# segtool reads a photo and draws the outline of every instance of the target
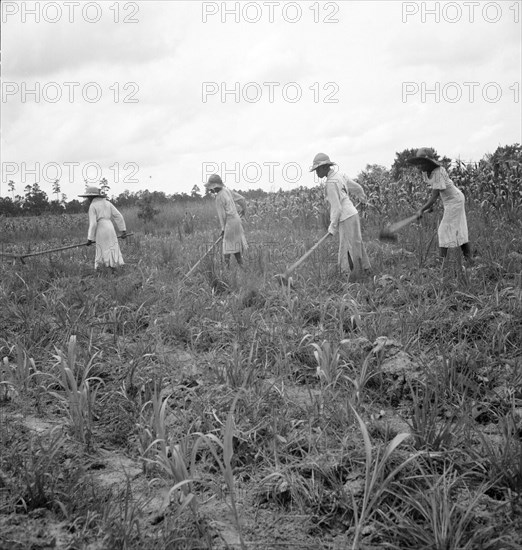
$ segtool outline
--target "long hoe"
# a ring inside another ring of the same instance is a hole
[[[200,264],[210,253],[220,242],[222,240],[222,236],[220,236],[207,251],[193,266],[186,274],[182,279],[180,282],[180,284],[184,283]]]
[[[418,219],[416,214],[397,222],[387,226],[382,229],[379,235],[379,239],[383,241],[397,241],[397,237],[396,233],[401,229]]]
[[[288,279],[289,275],[303,263],[313,252],[327,240],[331,233],[327,233],[315,244],[300,258],[293,264],[282,274],[278,274],[273,277],[277,278],[282,285],[288,285],[289,281]]]
[[[0,255],[11,258],[18,259],[20,260],[22,264],[25,264],[24,258],[32,257],[71,249],[78,248],[88,245],[85,241],[81,243],[75,244],[62,247],[44,250],[32,253],[24,254],[20,255],[4,254],[0,254]],[[133,235],[133,233],[128,233],[125,237],[129,237]],[[122,237],[118,235],[118,239],[121,239]]]

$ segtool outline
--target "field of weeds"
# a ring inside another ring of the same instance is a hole
[[[468,200],[468,224],[475,255],[473,266],[465,268],[456,252],[442,271],[437,254],[436,228],[442,212],[436,211],[403,231],[397,244],[382,243],[376,238],[386,218],[369,206],[362,215],[363,232],[372,264],[372,275],[363,281],[348,284],[336,273],[336,239],[332,239],[293,275],[292,286],[280,286],[275,278],[325,233],[324,208],[311,209],[319,192],[312,190],[304,197],[277,195],[252,207],[245,228],[250,248],[242,271],[233,262],[227,271],[217,251],[182,285],[179,280],[208,249],[219,233],[212,204],[204,202],[185,210],[170,208],[145,225],[132,211],[123,211],[131,237],[121,244],[127,266],[115,275],[93,272],[93,247],[25,259],[25,264],[4,258],[0,266],[0,549],[15,550],[44,548],[83,549],[366,549],[505,550],[522,548],[522,218]],[[17,255],[85,240],[87,214],[42,227],[36,222],[14,220],[2,233],[2,251]],[[399,219],[412,211],[399,205],[391,212]]]

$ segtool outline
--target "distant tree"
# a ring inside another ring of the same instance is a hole
[[[15,193],[15,183],[13,180],[9,180],[8,184],[8,188],[12,195],[14,201]]]
[[[396,157],[392,165],[391,170],[391,175],[394,181],[398,181],[402,177],[404,173],[411,173],[412,166],[406,162],[408,159],[416,155],[417,149],[416,148],[412,149],[405,149],[400,152],[396,152]],[[432,148],[434,152],[434,159],[441,161],[447,168],[451,164],[451,159],[445,156],[441,159],[439,155],[436,150]]]
[[[195,184],[192,189],[191,192],[191,197],[196,198],[201,198],[201,192],[199,187]]]
[[[85,211],[85,207],[83,203],[76,199],[73,199],[65,204],[65,212],[71,214],[80,213]]]
[[[43,213],[49,209],[49,204],[47,195],[40,187],[38,183],[34,183],[32,187],[30,186],[26,186],[26,194],[24,203],[23,207],[24,211],[32,215],[39,215]]]
[[[522,163],[522,145],[516,143],[512,145],[499,146],[490,157],[489,160],[493,166],[495,179],[496,178],[503,176],[511,172],[515,169],[520,167]]]
[[[108,195],[109,191],[110,191],[110,187],[106,178],[105,177],[100,180],[100,190],[101,190],[103,194]]]
[[[154,208],[152,202],[152,195],[147,191],[142,196],[138,203],[139,210],[138,211],[138,218],[142,219],[146,224],[152,221],[160,211]]]
[[[52,214],[59,214],[64,213],[64,207],[60,202],[59,200],[53,200],[48,203],[46,210],[47,213]]]
[[[395,158],[390,170],[392,178],[396,181],[399,180],[401,176],[404,171],[410,169],[411,167],[407,162],[408,159],[416,155],[417,148],[413,148],[411,149],[404,149],[403,151],[395,153]]]
[[[56,179],[53,184],[52,191],[56,196],[56,200],[59,204],[59,196],[61,191],[59,181],[59,179]]]
[[[0,197],[0,215],[9,216],[16,216],[21,214],[21,205],[9,197],[3,197],[5,198]]]

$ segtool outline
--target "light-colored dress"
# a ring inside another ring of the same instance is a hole
[[[100,266],[117,267],[124,265],[124,263],[113,222],[120,232],[125,231],[126,227],[124,219],[120,212],[106,199],[102,197],[97,197],[92,200],[89,209],[89,222],[88,239],[96,242],[95,269]]]
[[[242,211],[246,210],[246,201],[240,194],[223,187],[216,195],[216,206],[221,228],[224,232],[223,241],[223,255],[245,252],[248,248],[242,225],[241,219],[236,206],[236,202],[238,202]]]
[[[337,172],[330,168],[325,185],[325,196],[330,205],[330,225],[328,231],[334,235],[339,231],[339,239],[338,262],[342,273],[350,274],[351,269],[349,258],[351,258],[354,272],[370,269],[371,265],[362,239],[359,216],[357,210],[349,196],[349,191],[361,199],[366,198],[363,188],[357,183],[352,180],[345,174]]]
[[[451,248],[460,246],[468,242],[468,230],[465,209],[465,199],[464,195],[453,183],[444,167],[438,167],[431,172],[429,179],[425,174],[425,180],[432,186],[430,188],[439,190],[444,209],[444,214],[438,229],[439,248]]]

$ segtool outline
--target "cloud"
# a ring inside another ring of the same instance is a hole
[[[65,71],[73,72],[85,66],[94,67],[99,64],[110,65],[135,66],[173,54],[178,46],[184,41],[187,31],[180,22],[186,17],[182,13],[178,14],[178,21],[175,32],[169,32],[172,23],[162,16],[161,10],[140,9],[132,18],[138,19],[138,23],[132,24],[114,23],[115,13],[110,7],[111,3],[93,3],[103,15],[98,23],[90,23],[79,15],[81,11],[76,9],[73,23],[68,22],[68,11],[64,8],[62,17],[56,24],[48,23],[43,19],[43,10],[46,5],[59,3],[34,2],[40,6],[40,23],[35,22],[35,16],[28,16],[22,21],[20,11],[18,17],[10,16],[2,27],[3,41],[3,78],[27,78],[44,79]],[[132,13],[122,11],[119,16],[121,21]],[[55,18],[55,14],[49,14],[47,18]],[[139,4],[130,1],[129,6]],[[93,12],[89,17],[96,17]]]
[[[18,24],[11,19],[3,28],[3,78],[19,84],[79,82],[73,104],[65,98],[56,103],[10,95],[2,104],[2,161],[99,163],[116,194],[126,189],[139,190],[144,185],[167,192],[189,192],[195,183],[201,184],[204,163],[213,162],[225,170],[255,162],[264,168],[262,181],[250,184],[240,169],[236,188],[311,185],[315,182],[307,170],[319,150],[329,154],[353,177],[368,164],[392,165],[396,151],[430,144],[447,156],[477,159],[500,142],[520,142],[520,106],[509,87],[520,78],[520,29],[506,19],[497,24],[423,24],[418,20],[402,23],[401,2],[339,2],[338,23],[314,22],[313,2],[302,4],[302,19],[296,23],[285,22],[275,11],[275,23],[267,23],[266,12],[261,23],[222,23],[219,14],[203,24],[201,2],[137,2],[139,24],[114,24],[109,2],[99,4],[105,10],[100,23]],[[479,81],[474,102],[464,95],[455,104],[448,100],[450,89],[442,86],[450,82]],[[503,91],[498,102],[487,102],[482,95],[484,83],[497,80]],[[302,167],[301,179],[293,184],[281,173],[285,164],[296,162]],[[103,94],[98,101],[88,102],[82,93],[88,82],[97,82]],[[80,172],[73,182],[62,181],[64,192],[71,196],[84,186]],[[285,84],[296,82],[303,96],[295,103],[289,96],[282,93]],[[440,98],[420,92],[422,83],[432,87],[435,80],[440,84]],[[413,81],[419,86],[418,93],[404,97],[403,83]],[[203,99],[202,88],[205,82],[217,87],[217,92]],[[274,182],[268,181],[266,163],[276,162]],[[131,178],[126,162],[139,166],[137,177]],[[278,82],[271,102],[266,82]],[[239,96],[229,93],[222,97],[225,87],[229,92],[238,84]],[[118,182],[113,178],[115,162],[120,164]],[[325,4],[319,4],[321,19],[327,15]],[[252,101],[258,85],[262,92],[258,101]],[[235,182],[235,172],[227,176]]]

